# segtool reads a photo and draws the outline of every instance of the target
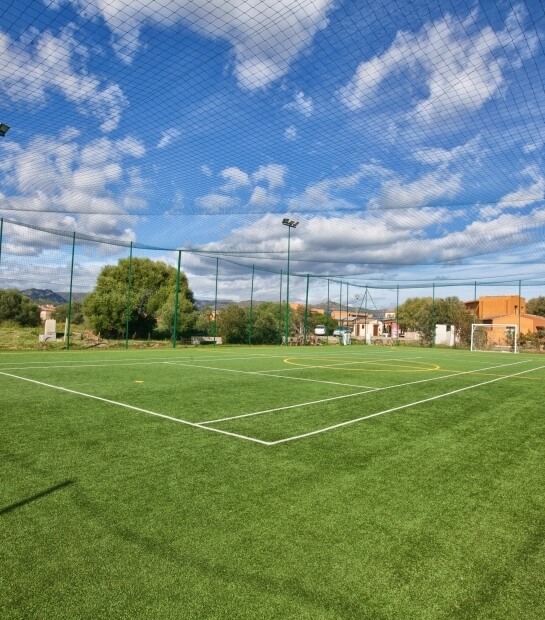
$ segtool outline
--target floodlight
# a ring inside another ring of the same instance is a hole
[[[0,137],[4,137],[10,128],[9,126],[3,123],[0,123]]]
[[[292,220],[289,219],[289,218],[285,218],[282,220],[282,224],[287,226],[291,228],[295,228],[298,224],[300,222]]]

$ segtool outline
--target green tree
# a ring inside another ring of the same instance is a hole
[[[13,321],[22,326],[36,326],[40,324],[40,310],[38,305],[15,289],[8,289],[4,290],[0,290],[0,321]]]
[[[430,333],[431,329],[432,316],[431,311],[432,301],[432,297],[424,297],[420,298],[410,298],[398,307],[398,323],[402,331],[416,331],[420,333],[423,343],[429,344],[431,337]]]
[[[84,322],[83,307],[83,303],[80,301],[73,301],[71,311],[71,323],[74,324],[80,325]],[[56,307],[55,310],[54,317],[57,322],[57,324],[61,324],[65,322],[68,316],[69,304],[63,304]]]
[[[473,319],[472,315],[468,312],[464,303],[454,296],[443,299],[437,299],[435,305],[435,324],[441,324],[454,325],[456,329],[459,339],[462,344],[469,344],[471,337],[471,326]]]
[[[241,307],[235,304],[231,304],[218,311],[217,319],[218,331],[218,336],[222,337],[223,342],[229,344],[241,344],[246,343],[248,339],[247,330],[247,316],[245,310]]]
[[[253,307],[252,334],[252,344],[279,344],[281,341],[281,329],[280,318],[281,308],[280,304],[272,302],[262,302]],[[248,326],[249,324],[249,315],[248,317]]]
[[[413,330],[420,333],[422,344],[428,346],[433,343],[435,335],[435,325],[440,324],[455,325],[460,341],[465,344],[469,342],[472,318],[466,309],[465,305],[456,297],[439,298],[434,300],[430,297],[410,298],[399,306],[398,317],[398,322],[402,330]]]
[[[147,337],[156,327],[159,319],[162,327],[171,333],[167,328],[169,317],[171,327],[173,314],[168,315],[167,308],[169,304],[174,308],[174,298],[176,286],[176,269],[162,262],[154,261],[147,258],[133,258],[131,259],[120,259],[117,265],[104,267],[98,277],[96,287],[84,300],[83,309],[86,320],[94,331],[106,337],[119,338],[125,334],[127,315],[127,301],[129,301],[128,315],[129,335],[133,337]],[[189,288],[185,274],[180,274],[179,299],[180,314],[192,315],[195,311],[193,294]],[[191,327],[191,319],[179,315],[180,336]],[[129,265],[130,267],[130,292],[128,288],[129,279]]]
[[[527,313],[540,316],[545,316],[545,296],[539,296],[529,300],[526,305],[526,309]]]
[[[199,335],[206,336],[214,336],[215,334],[216,323],[214,317],[214,312],[212,308],[207,306],[203,308],[198,312],[195,324],[195,330]]]
[[[176,332],[178,337],[188,337],[194,330],[198,314],[194,302],[189,298],[183,294],[181,288],[178,296],[177,323]],[[171,292],[167,300],[159,310],[157,317],[159,326],[161,330],[171,336],[173,335],[174,318],[176,305],[175,292]]]

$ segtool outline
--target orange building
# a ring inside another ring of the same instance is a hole
[[[509,324],[519,325],[520,329],[520,334],[535,333],[539,330],[545,330],[545,317],[536,315],[526,314],[526,303],[525,298],[514,295],[506,295],[504,296],[491,296],[479,297],[479,299],[465,302],[466,309],[475,316],[477,322],[483,323],[504,325]]]
[[[520,315],[524,314],[526,309],[525,299],[516,295],[505,295],[503,296],[484,296],[480,297],[476,300],[465,302],[466,309],[478,319],[481,320],[488,317],[499,316],[506,316],[512,314],[518,315],[520,306]]]

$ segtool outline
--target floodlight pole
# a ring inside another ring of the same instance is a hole
[[[286,302],[285,332],[285,345],[287,346],[289,343],[289,326],[290,316],[289,293],[290,262],[290,249],[291,233],[291,229],[296,227],[299,222],[287,218],[282,219],[282,224],[288,227],[288,243],[287,266],[287,279]]]

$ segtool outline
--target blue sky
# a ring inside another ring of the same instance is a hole
[[[292,238],[292,271],[343,278],[353,283],[437,282],[545,278],[545,87],[545,14],[542,2],[374,2],[238,0],[181,1],[17,0],[0,11],[0,121],[12,127],[0,144],[0,215],[8,220],[127,243],[236,253],[235,261],[277,271],[286,268],[286,228],[280,224],[285,215],[301,221]],[[4,278],[15,284],[28,282],[29,263],[54,266],[66,260],[66,245],[7,226],[3,246]],[[194,288],[208,296],[215,284],[209,261],[187,255],[185,265]],[[220,292],[223,296],[247,298],[248,270],[231,265]],[[105,260],[117,260],[119,248],[104,253],[93,246],[86,264],[80,263],[81,281],[90,282]],[[277,285],[262,277],[257,284],[257,297],[271,297]],[[172,262],[177,256],[165,250],[156,256]],[[11,273],[4,273],[8,254]],[[379,303],[392,302],[386,294]]]

